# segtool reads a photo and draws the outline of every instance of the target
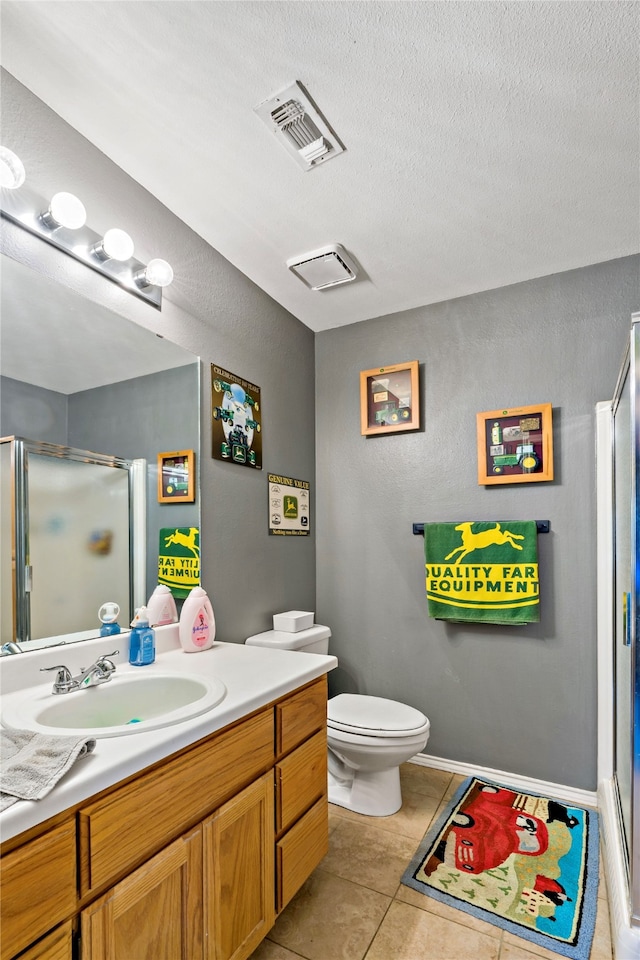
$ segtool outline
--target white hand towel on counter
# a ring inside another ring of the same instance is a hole
[[[18,800],[39,800],[48,794],[79,757],[89,754],[95,749],[96,739],[85,736],[51,736],[23,730],[3,729],[0,733],[0,813]]]

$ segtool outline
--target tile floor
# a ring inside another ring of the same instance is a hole
[[[440,903],[400,883],[400,879],[431,822],[464,778],[407,762],[401,768],[403,806],[397,814],[387,818],[364,817],[330,804],[330,851],[283,912],[265,940],[253,954],[250,960],[541,960],[558,960],[558,955]],[[590,960],[612,960],[606,887],[601,870],[596,928]]]

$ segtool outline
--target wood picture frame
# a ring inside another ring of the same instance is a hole
[[[195,501],[195,452],[191,450],[176,451],[159,453],[157,461],[158,485],[158,503],[191,503]]]
[[[552,409],[550,402],[528,406],[481,412],[476,414],[478,469],[478,485],[525,483],[554,480],[553,452]]]
[[[385,434],[418,429],[420,425],[419,362],[415,360],[406,363],[402,363],[361,371],[360,378],[361,434],[366,436]]]

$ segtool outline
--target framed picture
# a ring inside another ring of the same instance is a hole
[[[531,482],[553,480],[554,473],[553,464],[552,405],[547,403],[530,406],[481,412],[476,415],[477,428],[478,484],[483,485]]]
[[[420,427],[419,390],[419,365],[416,361],[386,366],[360,372],[361,435],[376,435],[416,429]]]
[[[268,474],[269,520],[269,535],[290,536],[308,536],[310,532],[310,482],[273,474]]]
[[[211,389],[212,458],[220,460],[262,470],[262,450],[261,395],[260,387],[216,365],[211,364]]]
[[[193,450],[185,450],[183,451],[166,452],[158,454],[158,503],[190,503],[195,501],[195,454]]]

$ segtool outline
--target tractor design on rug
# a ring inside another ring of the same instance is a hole
[[[530,938],[568,956],[583,957],[572,949],[578,942],[584,912],[582,908],[587,879],[593,880],[593,864],[589,851],[593,849],[592,832],[597,839],[597,821],[590,820],[590,812],[578,807],[569,807],[557,801],[471,778],[460,790],[455,803],[425,840],[417,858],[403,880],[420,891],[526,937],[525,929],[531,932]],[[555,947],[546,939],[553,938]]]

